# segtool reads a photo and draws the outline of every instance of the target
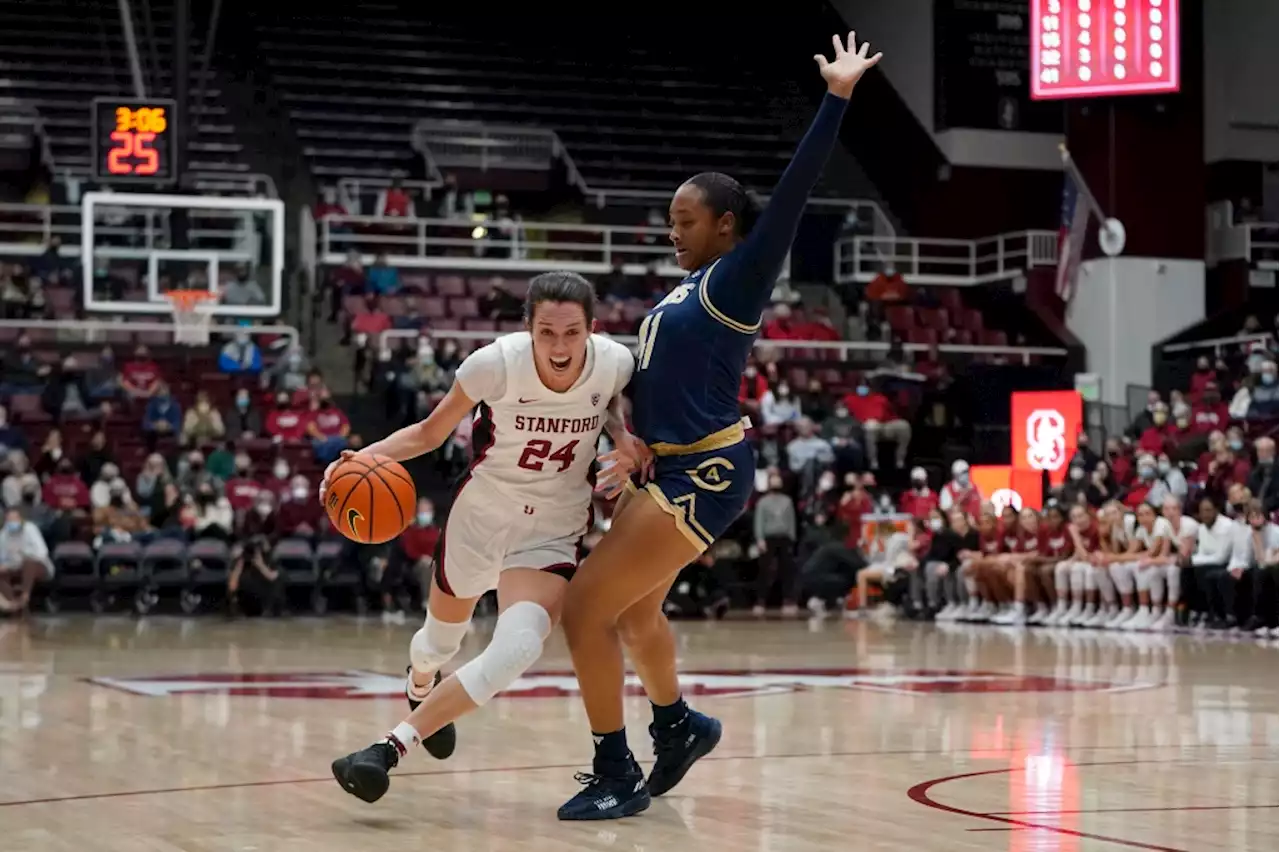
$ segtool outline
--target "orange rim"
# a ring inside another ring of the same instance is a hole
[[[177,311],[194,311],[199,304],[216,300],[216,294],[206,291],[187,289],[173,290],[163,294],[165,298],[171,302]]]

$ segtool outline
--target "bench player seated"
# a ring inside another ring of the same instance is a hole
[[[419,742],[436,758],[449,757],[455,746],[454,720],[486,703],[530,668],[541,656],[544,642],[558,620],[565,591],[578,563],[579,543],[589,527],[593,485],[591,479],[599,434],[606,429],[618,448],[631,448],[636,439],[627,431],[616,400],[630,379],[635,364],[630,349],[593,333],[594,291],[590,283],[574,273],[554,272],[532,278],[525,303],[526,331],[507,335],[474,352],[459,366],[453,387],[426,420],[396,432],[365,450],[403,461],[438,449],[473,410],[474,459],[459,485],[440,540],[425,625],[412,637],[406,691],[411,713],[387,735],[366,748],[332,762],[333,774],[347,792],[372,803],[389,789],[389,771]],[[457,654],[479,597],[496,588],[500,611],[489,647],[442,681],[439,670]]]

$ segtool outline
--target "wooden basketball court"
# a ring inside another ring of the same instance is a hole
[[[369,806],[342,792],[329,774],[330,759],[365,745],[401,718],[404,648],[414,628],[343,618],[241,621],[70,617],[0,624],[0,844],[6,852],[98,852],[402,850],[795,850],[1276,850],[1278,841],[1278,668],[1275,644],[1170,636],[998,631],[994,628],[857,622],[681,624],[679,641],[688,697],[726,723],[721,747],[675,790],[640,817],[618,822],[559,823],[554,809],[576,789],[572,774],[587,767],[591,745],[562,642],[556,637],[538,672],[461,724],[459,753],[444,763],[418,752],[403,761],[384,800]],[[639,694],[629,703],[631,744],[647,758],[647,705]],[[463,648],[471,656],[487,638],[483,626]]]

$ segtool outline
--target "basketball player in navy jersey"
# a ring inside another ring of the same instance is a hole
[[[564,820],[613,819],[639,813],[650,805],[650,796],[666,793],[720,740],[720,722],[687,708],[679,690],[674,642],[661,605],[677,573],[709,547],[744,509],[753,485],[754,461],[739,414],[737,390],[767,302],[794,237],[806,201],[833,147],[854,85],[879,59],[849,33],[847,45],[834,36],[835,58],[815,57],[828,90],[814,120],[775,189],[768,207],[757,217],[747,193],[736,180],[718,173],[697,174],[678,188],[669,209],[676,262],[690,274],[643,320],[632,387],[635,433],[651,453],[622,450],[604,456],[603,481],[616,489],[628,486],[609,531],[581,565],[567,592],[563,622],[595,743],[593,772],[576,776],[585,788],[558,810]],[[653,706],[652,734],[656,760],[647,782],[626,743],[622,696],[624,642]],[[627,479],[634,471],[651,472],[650,481],[638,487]]]

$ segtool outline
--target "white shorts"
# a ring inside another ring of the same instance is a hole
[[[573,510],[521,503],[479,480],[471,479],[465,483],[454,502],[444,529],[436,567],[436,581],[442,591],[459,598],[475,597],[497,587],[501,571],[513,568],[530,568],[555,572],[568,579],[577,566],[579,545],[589,526],[591,505]]]

